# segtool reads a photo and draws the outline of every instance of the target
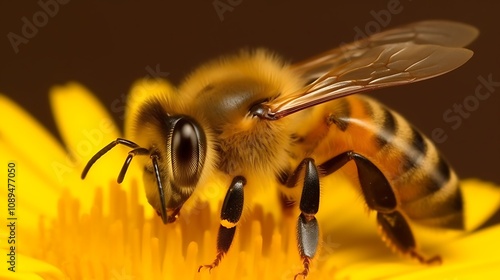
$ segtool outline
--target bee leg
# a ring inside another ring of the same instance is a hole
[[[319,207],[320,192],[319,173],[317,168],[313,159],[309,158],[305,158],[299,165],[287,181],[287,187],[295,187],[302,170],[305,168],[304,182],[299,206],[301,213],[298,218],[297,227],[299,253],[303,262],[303,271],[294,276],[294,280],[300,275],[304,277],[307,277],[311,260],[315,255],[317,250],[319,237],[319,227],[315,215],[318,211]]]
[[[323,171],[325,176],[334,172],[351,160],[355,161],[357,168],[359,181],[366,203],[370,209],[382,212],[391,212],[396,208],[397,204],[396,198],[392,189],[388,181],[383,174],[373,163],[363,156],[353,151],[347,151],[321,164],[319,168]]]
[[[377,211],[377,220],[383,235],[384,240],[390,247],[394,248],[404,254],[408,254],[422,263],[432,263],[442,261],[438,255],[427,260],[416,251],[416,244],[410,227],[402,214],[396,211],[397,203],[393,190],[388,181],[383,174],[373,163],[363,156],[353,151],[347,151],[319,165],[319,168],[324,171],[324,175],[328,175],[337,170],[351,160],[355,161],[357,168],[360,185],[366,202],[369,208]]]
[[[409,255],[413,258],[417,259],[420,263],[427,264],[441,263],[442,261],[439,255],[428,259],[419,254],[416,250],[416,245],[415,240],[409,225],[401,213],[396,211],[389,213],[385,213],[377,212],[377,220],[384,240],[388,246],[404,254]]]
[[[227,192],[221,210],[221,224],[219,228],[217,239],[217,254],[215,259],[210,265],[201,265],[198,270],[199,273],[202,268],[207,268],[210,270],[219,265],[224,255],[226,254],[230,247],[234,237],[236,229],[236,225],[240,219],[243,210],[244,200],[244,192],[243,188],[246,183],[246,179],[241,176],[236,176],[233,180],[230,187]]]

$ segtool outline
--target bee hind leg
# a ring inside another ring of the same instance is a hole
[[[347,151],[319,165],[320,170],[322,170],[324,176],[332,173],[339,169],[351,160],[355,161],[358,173],[358,176],[362,192],[369,209],[377,211],[377,220],[384,240],[388,246],[404,254],[409,255],[422,263],[428,264],[441,262],[441,258],[437,256],[427,259],[421,255],[416,250],[416,245],[414,237],[410,227],[402,214],[396,210],[397,206],[397,201],[393,190],[390,184],[380,169],[364,156],[353,151]]]
[[[236,176],[233,180],[230,187],[227,192],[221,210],[221,222],[218,233],[217,240],[217,253],[213,263],[206,265],[202,265],[198,268],[198,272],[200,272],[202,268],[206,268],[210,270],[218,266],[224,256],[228,251],[234,238],[236,229],[236,225],[239,221],[243,210],[244,200],[244,193],[243,188],[246,183],[246,179],[241,176]]]
[[[416,251],[416,243],[413,234],[409,225],[402,214],[397,211],[386,213],[377,212],[377,220],[383,239],[389,247],[405,255],[408,255],[424,264],[440,264],[442,261],[440,256],[435,256],[430,258],[426,258]]]

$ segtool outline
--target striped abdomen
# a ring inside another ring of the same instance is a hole
[[[412,220],[425,225],[453,228],[463,228],[463,204],[457,176],[439,153],[431,141],[424,136],[402,117],[371,98],[360,95],[340,99],[318,107],[319,113],[325,117],[325,122],[313,128],[305,138],[303,142],[307,151],[307,145],[317,161],[321,163],[334,156],[345,151],[352,150],[363,155],[375,164],[389,180],[398,201],[398,208]],[[355,167],[351,166],[346,168],[348,172],[356,173]]]

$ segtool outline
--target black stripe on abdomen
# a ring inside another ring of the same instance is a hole
[[[426,181],[423,182],[422,186],[427,191],[427,195],[438,191],[449,182],[451,174],[450,168],[446,161],[440,155],[437,163],[435,163],[433,168],[434,172],[428,177]]]
[[[380,131],[376,136],[375,140],[377,144],[380,149],[384,148],[394,137],[395,134],[397,130],[397,123],[395,118],[391,112],[387,109],[382,107],[380,107],[383,111],[383,117],[382,124],[380,128]]]
[[[408,172],[415,168],[419,167],[426,156],[427,150],[428,152],[428,147],[426,142],[422,134],[413,127],[411,127],[411,136],[408,140],[409,144],[409,148],[408,151],[403,151],[404,155],[403,156],[403,161],[401,167],[401,172],[404,173]]]

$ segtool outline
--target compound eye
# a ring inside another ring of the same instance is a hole
[[[172,135],[171,155],[173,176],[176,182],[181,185],[192,185],[196,184],[200,176],[206,151],[206,140],[203,132],[197,123],[193,120],[182,117],[175,123]]]

